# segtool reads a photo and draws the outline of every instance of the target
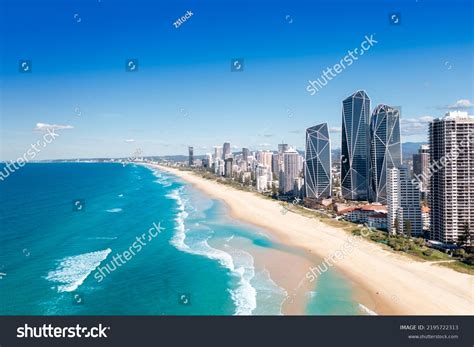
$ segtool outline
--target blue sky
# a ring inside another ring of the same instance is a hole
[[[57,0],[44,1],[0,0],[1,60],[1,87],[0,160],[11,160],[21,155],[43,135],[34,129],[38,123],[67,126],[72,129],[58,130],[60,137],[41,151],[37,159],[132,156],[138,147],[147,155],[186,154],[188,145],[194,145],[196,155],[212,151],[212,146],[228,141],[235,146],[247,146],[253,149],[275,149],[281,140],[303,149],[305,128],[321,122],[328,122],[334,147],[340,147],[341,101],[358,89],[365,89],[372,101],[372,108],[381,103],[402,107],[402,141],[424,141],[426,137],[426,121],[445,113],[448,108],[465,109],[472,114],[473,90],[473,1],[400,0],[396,1],[228,1],[165,1]],[[379,42],[312,97],[306,90],[308,81],[317,79],[326,68],[335,65],[370,34]],[[231,59],[244,58],[243,72],[230,72]],[[138,59],[138,71],[126,73],[125,64],[128,58]],[[31,73],[19,73],[19,60],[31,60]],[[189,10],[194,14],[177,28],[172,24]],[[401,18],[400,25],[389,25],[389,13],[398,13]]]

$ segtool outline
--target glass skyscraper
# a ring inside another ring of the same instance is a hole
[[[350,200],[368,200],[369,196],[369,162],[370,164],[369,136],[370,99],[364,91],[358,91],[343,101],[342,120],[341,168],[341,189],[343,198]]]
[[[229,142],[225,142],[223,145],[223,155],[222,159],[224,160],[230,157],[231,151],[230,143]]]
[[[304,181],[305,187],[305,196],[309,198],[321,199],[326,198],[331,196],[332,189],[331,180],[331,152],[329,134],[327,123],[324,123],[311,127],[306,130],[306,141]]]
[[[397,168],[401,166],[402,162],[400,128],[400,113],[398,109],[383,104],[379,104],[373,111],[370,123],[371,161],[370,168],[370,193],[369,200],[387,204],[387,170],[393,168]]]
[[[194,150],[192,146],[189,146],[188,149],[188,155],[189,153],[188,162],[189,166],[193,166],[194,164]]]

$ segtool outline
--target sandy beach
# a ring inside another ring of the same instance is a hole
[[[462,273],[427,262],[413,260],[408,257],[383,248],[379,245],[362,239],[341,259],[330,264],[354,283],[356,299],[371,310],[381,315],[474,315],[474,276]],[[349,239],[349,234],[343,230],[326,224],[316,219],[303,216],[292,212],[282,213],[282,207],[277,201],[269,200],[252,193],[237,190],[197,176],[191,172],[174,169],[169,167],[156,166],[160,169],[178,176],[212,198],[220,200],[227,204],[232,217],[260,227],[275,235],[281,242],[316,255],[315,259],[327,258],[344,249]],[[301,279],[306,287],[317,284],[302,274]],[[291,286],[295,285],[300,274],[297,279],[291,279]],[[292,313],[298,313],[299,309],[295,311],[288,309]],[[312,262],[308,262],[308,272]],[[323,265],[314,263],[313,267]]]

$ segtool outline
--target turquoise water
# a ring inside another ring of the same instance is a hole
[[[281,304],[287,295],[285,290],[277,286],[267,271],[254,265],[253,250],[282,246],[270,239],[264,231],[228,218],[224,206],[219,202],[212,200],[170,175],[141,166],[104,163],[36,163],[27,165],[0,181],[0,273],[5,273],[0,280],[0,315],[192,315],[281,314]],[[316,291],[310,294],[307,314],[363,314],[351,297],[351,290],[343,278],[329,272],[318,281]],[[125,256],[128,251],[128,256],[117,261],[117,254]]]

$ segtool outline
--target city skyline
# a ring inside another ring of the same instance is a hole
[[[341,12],[337,3],[324,2],[287,4],[276,2],[271,7],[255,3],[250,11],[238,1],[232,18],[219,18],[223,5],[216,2],[190,2],[185,9],[182,4],[138,2],[131,6],[125,1],[117,3],[86,3],[79,6],[53,1],[54,8],[19,2],[6,3],[9,14],[0,25],[2,32],[8,32],[2,49],[2,115],[0,160],[14,160],[39,138],[38,132],[50,126],[60,129],[61,137],[38,155],[38,159],[129,157],[139,147],[145,156],[183,154],[193,144],[195,156],[211,151],[213,144],[228,141],[240,148],[264,149],[273,148],[282,140],[299,149],[304,148],[304,130],[313,125],[327,121],[334,148],[340,147],[340,101],[354,90],[367,89],[374,103],[385,103],[403,108],[401,122],[403,141],[426,142],[427,122],[451,109],[472,110],[472,82],[472,14],[464,10],[466,3],[455,1],[448,6],[434,2],[400,3],[392,11],[403,14],[400,25],[390,25],[387,7],[374,1],[345,4],[346,11]],[[378,44],[312,96],[306,90],[307,81],[316,79],[328,66],[332,66],[353,47],[358,46],[365,36],[374,34]],[[176,29],[172,23],[187,10],[192,10],[194,15]],[[322,34],[321,27],[329,27],[336,17],[340,23],[338,29]],[[23,61],[32,64],[28,74],[19,72],[19,64]],[[242,70],[232,72],[231,61],[241,59]],[[379,76],[391,74],[390,87]],[[250,27],[237,30],[244,17]],[[133,71],[126,70],[126,61],[137,65]]]

